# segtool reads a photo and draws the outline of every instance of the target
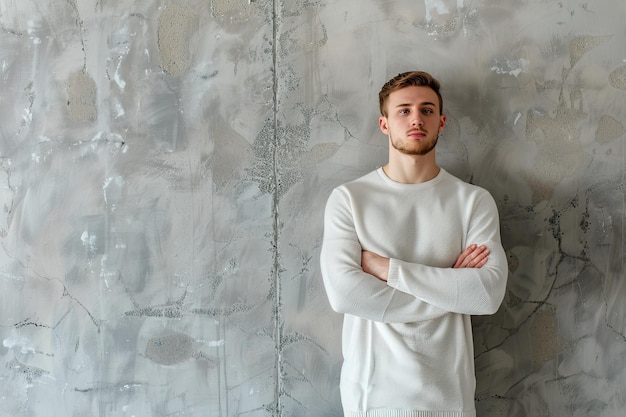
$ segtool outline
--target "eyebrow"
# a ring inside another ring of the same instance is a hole
[[[431,102],[423,102],[418,104],[420,105],[418,106],[432,106],[436,107],[436,104]],[[413,105],[409,103],[403,103],[405,104],[400,104],[395,107],[397,108],[406,107],[410,107]]]

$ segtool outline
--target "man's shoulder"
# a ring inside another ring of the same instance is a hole
[[[351,189],[358,188],[364,185],[370,185],[379,181],[380,180],[380,176],[378,172],[380,168],[371,171],[361,176],[343,183],[336,188]]]
[[[329,197],[329,201],[333,201],[336,204],[343,204],[349,201],[353,204],[355,200],[367,199],[374,193],[380,188],[380,174],[377,173],[378,169],[369,172],[361,176],[343,183],[335,187],[332,191]]]
[[[446,171],[443,171],[444,177],[442,183],[446,184],[457,192],[464,195],[475,195],[479,196],[482,195],[486,195],[491,196],[490,192],[485,188],[479,185],[475,184],[471,182],[467,182],[461,179]]]

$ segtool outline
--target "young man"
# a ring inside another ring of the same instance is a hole
[[[389,140],[389,160],[386,165],[360,178],[340,186],[331,193],[326,206],[321,263],[324,283],[331,306],[336,311],[344,314],[343,337],[343,362],[340,387],[345,416],[406,417],[475,417],[475,381],[472,333],[470,315],[494,314],[499,307],[504,295],[508,270],[505,254],[500,241],[498,212],[494,200],[487,191],[459,180],[438,166],[435,157],[435,144],[446,123],[438,81],[425,72],[409,72],[398,75],[385,84],[379,94],[380,112],[379,127]]]

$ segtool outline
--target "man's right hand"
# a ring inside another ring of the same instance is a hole
[[[473,244],[460,254],[453,268],[480,268],[486,264],[488,259],[488,256],[490,252],[484,244],[480,246]]]

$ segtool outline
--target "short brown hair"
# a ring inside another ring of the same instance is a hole
[[[411,71],[409,72],[401,73],[386,82],[379,93],[379,102],[380,112],[382,116],[387,116],[385,108],[386,100],[391,93],[400,89],[412,86],[425,86],[431,88],[437,95],[439,100],[440,114],[443,114],[443,100],[440,91],[440,82],[427,72],[419,71]]]

